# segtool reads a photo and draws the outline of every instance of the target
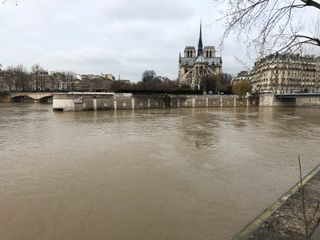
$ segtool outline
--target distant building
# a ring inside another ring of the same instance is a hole
[[[81,76],[84,78],[89,79],[94,79],[99,78],[102,76],[95,74],[86,74]]]
[[[79,74],[75,74],[75,78],[78,80],[82,80],[82,76],[84,75]]]
[[[78,91],[109,91],[111,88],[111,84],[113,80],[115,80],[114,76],[111,74],[105,74],[101,73],[100,75],[94,74],[88,74],[76,75],[76,77],[77,81],[75,81],[74,86],[75,90]]]
[[[111,74],[105,74],[101,73],[101,77],[107,79],[111,80],[115,80],[115,77]]]
[[[122,79],[116,81],[121,82],[127,84],[132,84],[130,80]]]
[[[251,78],[248,71],[242,71],[240,72],[239,72],[237,76],[231,79],[233,80],[231,80],[232,84],[233,84],[243,81],[249,81],[250,83]]]
[[[221,57],[216,57],[216,52],[214,46],[207,46],[203,47],[202,38],[202,25],[200,25],[200,33],[197,52],[194,46],[189,46],[185,47],[183,58],[180,52],[179,59],[179,72],[178,81],[180,87],[191,87],[192,89],[199,90],[201,87],[201,81],[204,76],[209,76],[220,75],[222,72],[222,61]]]
[[[81,80],[77,80],[74,87],[76,91],[89,91],[93,89],[93,85],[90,80],[91,79],[84,77],[86,76],[81,75]]]
[[[309,92],[309,93],[316,92],[320,92],[320,57],[317,57],[308,55],[302,56],[298,54],[271,54],[257,61],[252,72],[252,80],[251,78],[252,91],[258,93],[286,93]]]

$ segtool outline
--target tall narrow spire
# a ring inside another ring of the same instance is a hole
[[[198,45],[198,51],[197,56],[199,56],[203,54],[203,50],[202,35],[202,21],[200,21],[200,33]]]

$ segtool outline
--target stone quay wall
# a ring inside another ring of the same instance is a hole
[[[166,95],[168,94],[157,95],[159,94],[151,95],[115,94],[111,93],[70,93],[68,94],[55,94],[53,97],[53,110],[60,111],[74,111],[97,110],[119,110],[142,109],[167,108],[196,108],[219,107],[253,107],[258,106],[258,99],[254,98],[241,98],[235,95]]]
[[[320,97],[318,98],[304,98],[296,99],[296,106],[320,106]]]
[[[309,97],[303,96],[305,97],[288,98],[278,99],[275,95],[271,94],[263,94],[259,96],[259,106],[262,107],[301,107],[316,106],[320,106],[320,97]]]
[[[265,94],[259,96],[259,106],[262,107],[292,107],[296,106],[296,100],[295,98],[289,99],[277,99],[275,95],[271,94]]]

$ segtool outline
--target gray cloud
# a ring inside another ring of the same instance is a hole
[[[4,66],[15,65],[22,63],[28,67],[35,63],[39,63],[49,70],[69,70],[81,73],[111,73],[116,76],[120,75],[124,78],[136,81],[140,80],[143,70],[154,69],[158,74],[175,79],[178,73],[178,54],[183,51],[185,45],[197,45],[199,30],[199,20],[203,19],[204,44],[218,47],[223,30],[223,23],[214,21],[221,16],[211,0],[198,1],[194,0],[175,1],[169,0],[116,0],[80,0],[76,1],[54,0],[34,0],[24,1],[20,0],[17,8],[12,1],[0,6],[0,61]],[[246,60],[246,53],[245,46],[241,46],[238,41],[231,36],[225,42],[221,55],[223,59],[223,69],[230,73],[235,73],[243,68],[235,59],[234,55]]]
[[[183,2],[179,1],[173,1],[165,0],[161,1],[155,0],[134,0],[136,1],[128,0],[123,0],[114,2],[108,1],[99,1],[98,8],[98,12],[105,16],[106,19],[116,21],[129,21],[129,22],[138,20],[143,21],[153,21],[170,22],[175,21],[186,18],[186,16],[192,16],[194,13],[194,2],[187,0]]]

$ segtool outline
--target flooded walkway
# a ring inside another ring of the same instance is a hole
[[[267,209],[241,232],[232,239],[237,240],[272,240],[276,239],[289,240],[293,239],[298,240],[303,240],[308,239],[315,240],[320,238],[319,232],[315,230],[319,223],[320,219],[320,210],[319,206],[320,192],[320,164],[301,181],[303,182],[299,182],[282,197],[270,207]]]

